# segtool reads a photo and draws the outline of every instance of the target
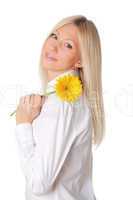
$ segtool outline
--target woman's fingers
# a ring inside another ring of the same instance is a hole
[[[24,104],[25,102],[25,96],[21,96],[19,102],[20,104]]]
[[[37,94],[34,96],[34,102],[36,105],[40,105],[41,103],[41,96]]]
[[[34,94],[31,94],[30,103],[33,107],[34,104]]]
[[[43,102],[44,104],[45,97],[44,96],[42,97],[41,95],[35,94],[29,94],[31,95],[27,95],[20,97],[20,104],[28,104],[35,108],[35,107],[39,107],[42,106]]]
[[[26,104],[30,104],[30,101],[31,95],[26,95],[25,98],[24,103]]]
[[[41,104],[42,105],[43,105],[45,101],[45,96],[41,96],[41,101],[42,99]]]
[[[20,123],[27,122],[31,122],[29,123],[33,122],[33,121],[39,114],[41,110],[42,104],[42,99],[41,95],[35,94],[31,94],[29,95],[28,95],[20,97],[20,101],[19,104],[17,108],[16,116],[16,120],[17,124]]]
[[[28,96],[27,95],[25,99],[25,103],[29,103],[32,107],[36,108],[41,106],[41,96],[37,94],[32,94]]]

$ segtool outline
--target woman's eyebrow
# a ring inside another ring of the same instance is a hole
[[[71,40],[75,45],[75,42],[70,38],[65,38],[65,40]],[[56,32],[59,36],[61,34],[56,30],[55,29],[55,34]]]

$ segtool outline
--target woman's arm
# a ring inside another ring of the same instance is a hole
[[[60,100],[55,103],[47,104],[42,114],[42,118],[38,127],[36,134],[40,132],[43,136],[42,140],[36,145],[33,136],[33,128],[32,124],[28,123],[23,123],[16,125],[16,135],[18,143],[22,169],[25,176],[34,194],[39,195],[43,195],[51,191],[53,185],[56,179],[59,174],[67,156],[71,148],[74,141],[79,134],[84,134],[87,124],[87,120],[84,120],[85,110],[77,104],[72,104],[65,102],[61,102]]]

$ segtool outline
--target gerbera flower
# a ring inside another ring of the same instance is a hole
[[[59,98],[63,101],[72,102],[76,101],[81,94],[82,92],[82,86],[81,81],[78,76],[70,74],[69,74],[58,78],[54,87],[55,90],[51,92],[43,94],[40,95],[43,96],[47,96],[51,94],[52,93],[56,93]],[[16,112],[16,110],[10,114],[10,116],[14,115]]]
[[[64,75],[63,77],[59,77],[57,80],[56,84],[55,85],[55,90],[57,95],[60,99],[64,101],[73,102],[81,95],[82,89],[82,85],[80,80],[78,76],[73,75],[69,74],[70,75]]]

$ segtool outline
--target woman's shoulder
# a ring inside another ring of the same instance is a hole
[[[46,118],[54,121],[50,123],[56,123],[54,122],[63,123],[63,122],[66,124],[71,122],[73,124],[75,131],[76,129],[79,133],[86,129],[87,130],[90,125],[91,120],[91,113],[89,108],[87,104],[87,100],[83,93],[76,101],[72,102],[63,101],[54,93],[48,96],[47,96],[46,100],[43,105],[41,112],[40,118],[44,119],[47,119]]]
[[[43,107],[50,107],[51,109],[54,108],[54,110],[57,110],[61,108],[65,110],[69,109],[70,110],[78,112],[80,114],[85,113],[83,114],[87,113],[90,113],[90,110],[88,102],[86,97],[84,93],[83,92],[79,98],[78,98],[73,102],[71,102],[65,101],[59,98],[56,93],[53,93],[48,96],[47,96],[45,101]]]

